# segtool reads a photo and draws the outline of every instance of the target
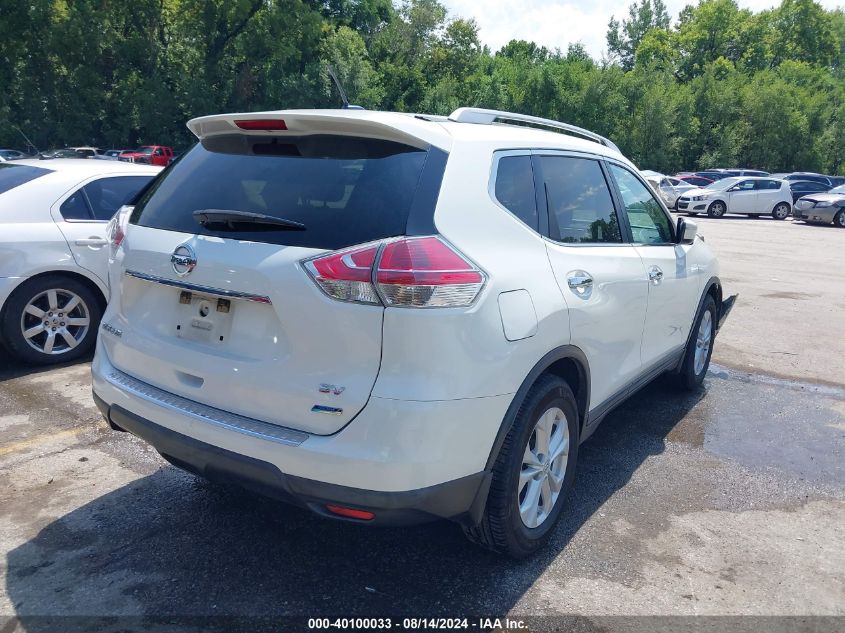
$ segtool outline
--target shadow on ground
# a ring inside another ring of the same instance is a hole
[[[31,633],[55,630],[55,622],[34,615],[163,615],[338,616],[404,614],[453,616],[457,614],[505,615],[562,551],[574,534],[622,486],[648,457],[663,452],[667,435],[705,393],[679,394],[657,381],[611,414],[581,450],[575,485],[562,519],[547,549],[529,561],[515,563],[468,544],[455,524],[438,523],[412,528],[370,528],[325,520],[302,510],[251,497],[239,491],[209,484],[168,466],[93,501],[53,521],[30,540],[8,553],[7,592],[22,623]]]
[[[37,365],[22,363],[10,355],[0,344],[0,384],[4,381],[41,373],[72,366],[91,361],[93,357],[93,353],[89,354],[71,362],[49,365]]]

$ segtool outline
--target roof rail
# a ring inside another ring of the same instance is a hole
[[[580,136],[601,144],[609,148],[621,153],[618,147],[611,140],[588,130],[569,124],[553,120],[516,113],[479,108],[464,107],[456,110],[448,117],[451,121],[477,124],[512,123],[520,123],[538,127],[544,127]]]

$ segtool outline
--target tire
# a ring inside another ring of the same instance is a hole
[[[783,202],[776,205],[772,211],[772,217],[777,220],[785,220],[789,215],[791,211],[790,204]]]
[[[724,216],[726,212],[726,207],[724,202],[717,200],[710,204],[707,210],[708,217],[715,218],[719,218]]]
[[[679,386],[686,390],[695,390],[702,384],[711,360],[717,325],[717,310],[715,301],[712,296],[708,294],[696,318],[684,356],[678,378]],[[707,347],[702,356],[696,354],[702,341],[702,327],[708,319],[710,332],[707,341]]]
[[[470,540],[489,549],[519,559],[529,556],[545,544],[560,517],[565,500],[574,478],[578,450],[580,423],[576,400],[568,384],[558,376],[542,375],[526,395],[497,456],[493,469],[491,486],[482,520],[479,525],[463,530]],[[549,462],[547,456],[537,449],[538,436],[534,429],[545,421],[552,430],[551,446],[557,444],[568,433],[568,450],[564,458]],[[549,465],[533,466],[524,460],[529,451],[535,460],[537,455]],[[558,481],[559,491],[547,504],[550,508],[543,509],[544,500],[553,495],[553,483]],[[536,474],[520,485],[520,476],[536,469]],[[531,505],[529,495],[533,491],[537,491],[537,503]],[[552,484],[546,489],[544,483]],[[520,500],[526,514],[521,509]]]
[[[841,210],[834,216],[833,223],[834,225],[840,228],[845,228],[845,210]]]
[[[45,365],[72,361],[89,354],[94,345],[102,314],[101,299],[88,286],[72,278],[60,275],[48,275],[33,279],[20,285],[8,298],[0,320],[0,333],[9,351],[20,360],[28,364]],[[68,316],[63,310],[70,302],[74,303]]]

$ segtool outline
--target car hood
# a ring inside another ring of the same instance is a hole
[[[690,197],[705,195],[711,195],[714,191],[704,188],[695,187],[690,189],[686,189],[682,191],[682,197]]]
[[[805,195],[800,198],[800,200],[805,200],[814,202],[825,201],[829,201],[843,205],[845,205],[845,194],[835,194],[824,192],[822,193],[814,193]]]

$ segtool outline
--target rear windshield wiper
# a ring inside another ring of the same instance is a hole
[[[290,230],[299,231],[306,230],[306,225],[295,221],[257,213],[233,210],[215,209],[203,209],[194,211],[192,215],[195,221],[202,226],[211,229],[231,231],[259,231]]]

